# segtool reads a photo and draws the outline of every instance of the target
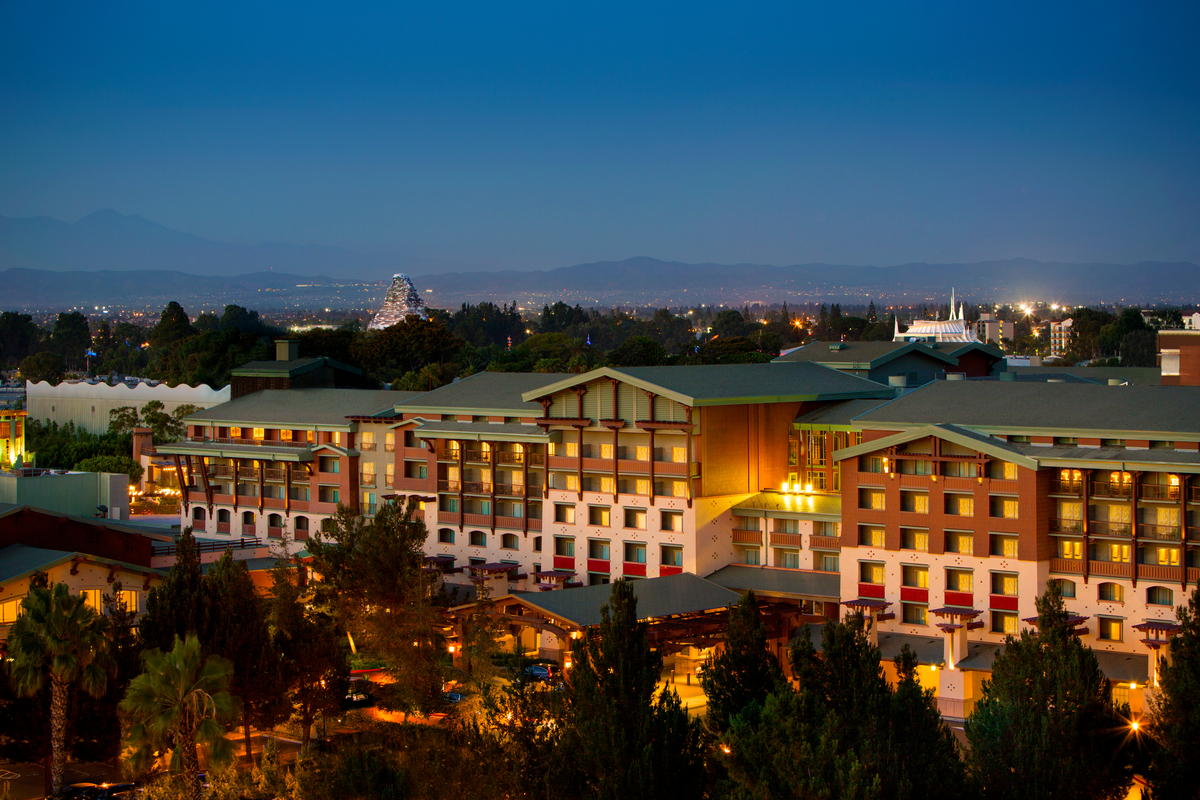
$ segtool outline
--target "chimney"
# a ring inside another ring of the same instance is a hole
[[[966,377],[965,373],[957,372],[946,372],[945,375],[945,380],[950,381],[964,381]]]
[[[282,362],[293,361],[299,359],[298,350],[299,344],[298,340],[282,339],[275,340],[276,348],[276,360]]]

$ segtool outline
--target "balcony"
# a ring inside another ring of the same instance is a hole
[[[472,481],[464,481],[462,484],[462,491],[469,494],[490,494],[492,485],[490,482]]]
[[[1051,558],[1049,569],[1050,573],[1077,574],[1082,574],[1083,568],[1081,559],[1073,559]]]
[[[1123,522],[1115,522],[1092,520],[1089,523],[1089,534],[1096,536],[1129,538],[1132,534],[1132,528],[1131,523]]]
[[[268,468],[264,470],[264,479],[267,481],[285,481],[287,476],[287,471],[284,469],[276,469]]]
[[[761,545],[763,540],[763,536],[762,531],[736,528],[732,532],[732,540],[734,544]]]
[[[459,492],[461,489],[461,482],[456,480],[439,480],[437,483],[438,492]]]
[[[1081,496],[1082,488],[1082,481],[1060,480],[1052,480],[1050,484],[1049,494],[1060,495],[1064,495],[1076,497]]]
[[[213,464],[207,466],[210,477],[229,478],[233,477],[233,465]]]
[[[360,443],[358,447],[359,451],[373,451],[376,449],[376,445],[373,441],[369,443]]]
[[[437,513],[437,522],[440,524],[459,524],[460,522],[461,516],[459,512],[452,512],[439,510]]]
[[[772,546],[783,547],[802,547],[803,543],[802,534],[797,533],[777,532],[772,532],[770,536],[770,542]]]
[[[360,488],[376,488],[376,476],[373,472],[369,474],[360,474]]]
[[[396,446],[395,442],[387,442],[384,446],[384,452],[393,452],[396,450]]]
[[[1164,541],[1180,541],[1181,535],[1181,531],[1180,526],[1154,524],[1140,524],[1138,527],[1138,538],[1152,539]]]
[[[1132,578],[1132,566],[1128,563],[1093,560],[1089,562],[1089,571],[1092,575],[1109,577],[1128,578]]]
[[[495,494],[510,497],[515,497],[534,496],[541,491],[518,484],[495,484]]]
[[[1052,533],[1083,534],[1083,520],[1061,519],[1050,518],[1049,523],[1049,531]]]
[[[1155,484],[1144,484],[1139,487],[1139,499],[1151,501],[1179,501],[1181,493],[1181,487],[1177,485]]]
[[[810,539],[810,548],[814,550],[840,550],[840,539],[836,537],[821,536],[813,535]]]
[[[1095,497],[1122,498],[1130,498],[1132,495],[1132,484],[1128,483],[1104,482],[1093,482],[1091,488],[1091,494]]]
[[[1156,581],[1176,581],[1180,580],[1181,574],[1181,567],[1177,565],[1143,564],[1138,564],[1138,571],[1139,578]]]

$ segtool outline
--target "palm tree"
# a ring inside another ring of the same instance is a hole
[[[222,722],[233,717],[233,699],[226,689],[232,672],[231,662],[218,656],[210,656],[202,662],[199,642],[194,634],[188,634],[185,641],[176,636],[172,650],[166,653],[156,648],[142,653],[144,672],[132,680],[120,707],[129,717],[131,724],[126,743],[133,748],[135,762],[145,762],[155,750],[172,749],[170,770],[184,774],[184,797],[199,800],[197,744],[204,747],[210,766],[225,761],[231,756],[232,747],[226,739]]]
[[[107,620],[86,604],[84,596],[72,595],[66,584],[58,583],[50,587],[33,587],[22,602],[21,614],[13,624],[9,637],[10,679],[14,689],[19,695],[32,696],[39,692],[48,677],[51,691],[51,782],[53,796],[59,796],[63,790],[66,759],[65,738],[70,693],[77,686],[96,698],[106,691],[108,660]]]

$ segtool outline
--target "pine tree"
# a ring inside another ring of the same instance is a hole
[[[718,734],[726,729],[730,718],[741,711],[753,701],[763,702],[768,694],[776,690],[784,679],[778,660],[767,648],[766,628],[755,596],[752,591],[730,606],[723,650],[706,665],[699,680],[707,698],[707,723],[710,730]]]
[[[867,320],[869,324],[873,324],[877,323],[877,313],[872,299],[872,301],[869,304],[867,315]]]
[[[637,620],[637,602],[632,583],[624,579],[613,582],[609,603],[602,607],[600,624],[575,643],[568,691],[567,734],[565,745],[576,755],[583,785],[576,794],[600,798],[630,800],[666,796],[699,796],[702,775],[699,721],[689,720],[673,690],[656,691],[662,665],[661,657],[649,648],[645,623]]]
[[[1039,797],[1124,799],[1132,779],[1132,749],[1123,747],[1129,729],[1112,705],[1111,688],[1090,648],[1081,643],[1070,622],[1057,584],[1050,580],[1046,593],[1037,598],[1038,620],[1035,633],[1025,628],[1019,637],[1007,636],[1005,649],[994,661],[991,681],[984,683],[983,695],[965,726],[970,746],[967,764],[985,799]]]
[[[1176,609],[1182,630],[1172,638],[1168,647],[1168,657],[1160,665],[1159,687],[1150,704],[1151,714],[1147,730],[1159,747],[1155,752],[1150,765],[1149,776],[1154,798],[1194,798],[1200,795],[1200,775],[1191,760],[1200,749],[1200,667],[1200,586],[1188,599],[1188,606]]]
[[[146,611],[139,626],[146,649],[172,650],[176,636],[184,639],[189,632],[197,635],[203,646],[208,643],[212,609],[207,600],[196,542],[190,528],[185,528],[176,543],[176,562],[161,585],[152,589],[147,599]]]

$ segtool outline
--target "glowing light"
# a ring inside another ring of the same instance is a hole
[[[1136,690],[1138,687],[1136,682],[1131,682],[1130,687],[1132,690]]]
[[[805,484],[805,493],[811,493],[812,491],[812,485],[812,483]]]
[[[790,490],[790,484],[786,482],[785,481],[782,485],[782,492],[787,494]]]
[[[1136,720],[1131,723],[1131,727],[1134,732],[1138,732],[1140,729],[1140,723]]]
[[[721,747],[722,752],[726,755],[728,755],[731,753],[731,749],[727,744],[722,744]]]

